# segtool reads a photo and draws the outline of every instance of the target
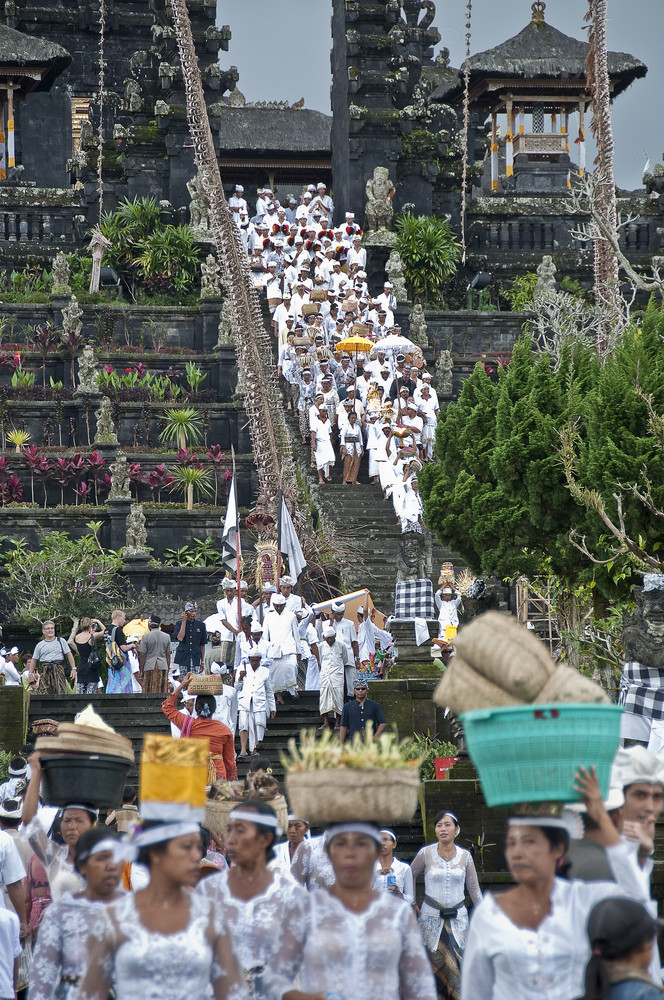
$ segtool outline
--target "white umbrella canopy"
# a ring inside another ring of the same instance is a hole
[[[415,357],[422,357],[422,350],[409,339],[401,336],[393,335],[388,335],[375,343],[369,352],[371,356],[375,357],[380,350],[392,356],[401,353],[406,354],[410,354]]]

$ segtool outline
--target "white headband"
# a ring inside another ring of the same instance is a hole
[[[77,863],[80,864],[85,862],[95,855],[107,851],[115,852],[115,850],[118,844],[118,839],[116,838],[107,837],[94,844],[91,848],[76,859]]]
[[[200,832],[200,824],[189,821],[182,822],[166,823],[141,831],[133,837],[114,843],[114,862],[125,861],[131,862],[136,860],[141,848],[164,842],[175,838]]]
[[[282,832],[276,816],[265,814],[250,809],[245,809],[240,807],[232,810],[229,815],[229,821],[236,819],[248,821],[260,826],[265,826],[275,830],[279,836]]]
[[[571,839],[580,839],[583,835],[583,825],[579,816],[571,812],[564,811],[562,816],[513,816],[508,818],[508,827],[519,827],[530,826],[560,829],[566,832]]]
[[[392,839],[395,844],[397,843],[397,839],[393,831],[389,829],[383,829],[379,831],[381,835],[386,834]]]
[[[360,833],[370,837],[380,846],[382,842],[381,834],[376,827],[367,823],[359,822],[335,823],[328,829],[326,839],[326,845],[329,850],[329,845],[335,836],[345,833]]]

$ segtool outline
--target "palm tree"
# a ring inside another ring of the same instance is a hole
[[[160,440],[167,444],[177,445],[181,449],[185,449],[187,445],[200,443],[202,437],[200,412],[194,407],[187,407],[182,409],[167,409],[164,414],[166,425],[160,434]]]
[[[212,493],[212,487],[210,483],[210,470],[202,467],[193,465],[194,466],[178,466],[173,469],[174,482],[171,491],[181,489],[186,497],[188,511],[193,510],[194,489],[198,492],[199,500],[201,495],[208,496]]]

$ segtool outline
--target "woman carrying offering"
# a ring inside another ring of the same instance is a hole
[[[227,918],[233,934],[235,950],[250,990],[251,1000],[279,1000],[294,978],[299,961],[302,942],[306,935],[308,898],[306,893],[293,879],[279,871],[271,871],[267,866],[274,856],[274,846],[279,830],[276,814],[268,803],[257,800],[244,803],[230,812],[226,839],[227,855],[232,864],[229,870],[209,877],[200,884],[195,892],[213,901]]]
[[[113,853],[118,841],[117,834],[107,829],[94,828],[81,835],[76,843],[74,855],[76,869],[85,880],[85,889],[81,892],[64,894],[45,911],[33,955],[29,989],[30,1000],[68,1000],[75,994],[87,960],[87,940],[91,925],[99,912],[111,902],[122,897],[119,888],[122,866],[114,861]]]
[[[577,774],[575,787],[584,797],[588,814],[598,827],[595,837],[604,846],[616,882],[565,881],[556,876],[570,838],[565,818],[542,814],[513,816],[509,819],[505,853],[507,863],[516,885],[499,896],[487,894],[473,916],[462,968],[462,1000],[561,1000],[574,1000],[584,993],[584,972],[590,951],[586,936],[586,925],[590,909],[601,899],[622,894],[647,903],[636,855],[637,846],[622,840],[604,807],[594,767],[588,772],[582,767]]]
[[[471,854],[454,843],[461,829],[454,813],[443,811],[436,815],[434,825],[437,843],[426,846],[420,850],[410,866],[414,880],[424,872],[425,894],[419,920],[422,936],[434,970],[440,1000],[458,1000],[460,993],[460,965],[468,931],[468,915],[465,903],[466,887],[474,905],[478,906],[482,899],[475,867]]]
[[[97,918],[88,940],[88,961],[77,1000],[107,1000],[112,986],[117,1000],[185,1000],[212,996],[217,1000],[246,1000],[247,993],[232,947],[226,915],[205,896],[189,891],[199,880],[202,845],[198,823],[186,820],[181,822],[147,821],[138,835],[121,850],[123,860],[138,860],[150,869],[150,881],[147,887],[111,903]]]
[[[62,809],[60,830],[64,844],[58,844],[47,835],[37,815],[41,781],[40,753],[36,751],[30,756],[31,776],[23,808],[23,825],[21,832],[42,864],[50,887],[51,898],[55,901],[66,891],[83,891],[85,887],[84,879],[75,866],[75,849],[79,838],[97,823],[98,811],[89,804],[72,802]]]
[[[375,826],[366,823],[350,822],[332,825],[326,833],[326,849],[335,874],[335,883],[328,889],[316,889],[309,894],[310,910],[309,930],[304,942],[300,975],[302,990],[291,989],[283,995],[283,1000],[322,1000],[326,997],[354,1000],[434,1000],[437,991],[411,906],[391,894],[374,891],[373,886],[374,873],[382,836]]]

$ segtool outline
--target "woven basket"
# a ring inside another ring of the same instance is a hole
[[[359,821],[406,822],[412,819],[418,805],[419,776],[417,767],[405,769],[357,769],[341,768],[296,772],[289,772],[286,776],[286,786],[291,809],[295,814],[307,817],[312,824],[323,825],[334,822]]]
[[[200,694],[217,695],[222,693],[223,687],[223,681],[221,675],[198,675],[189,682],[188,689],[190,694]]]
[[[309,296],[311,302],[321,302],[327,300],[327,290],[323,289],[317,289],[310,291]]]
[[[245,805],[250,806],[252,799],[237,798],[235,799],[221,799],[207,800],[203,825],[207,829],[214,833],[226,836],[230,812],[235,808]],[[288,805],[286,799],[283,795],[279,794],[273,798],[265,801],[274,809],[280,826],[284,832],[288,825]]]
[[[311,302],[305,303],[302,307],[302,315],[306,317],[307,316],[313,314],[318,314],[320,310],[320,304],[317,302]]]

